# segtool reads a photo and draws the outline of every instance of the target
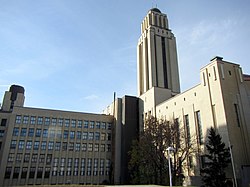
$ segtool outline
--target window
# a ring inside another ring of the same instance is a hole
[[[99,132],[95,132],[95,140],[100,140],[100,133]]]
[[[94,121],[90,121],[89,129],[90,128],[94,129],[92,128],[94,128],[94,123],[95,125]]]
[[[15,127],[13,129],[13,136],[18,136],[19,134],[19,128]]]
[[[25,153],[24,157],[24,161],[25,163],[29,163],[30,159],[30,154],[29,153]]]
[[[96,122],[96,128],[99,129],[100,129],[100,122]]]
[[[88,144],[84,143],[82,145],[82,150],[83,152],[87,151],[87,145]]]
[[[90,158],[88,158],[87,167],[87,175],[90,176],[92,172],[91,169],[92,171],[92,159]]]
[[[2,119],[1,122],[1,126],[6,126],[7,122],[7,119]]]
[[[61,164],[59,176],[64,176],[64,170],[65,160],[67,159],[63,158],[61,160]]]
[[[37,124],[39,125],[43,125],[43,117],[38,117],[37,120]]]
[[[47,144],[47,142],[46,141],[42,141],[41,144],[41,150],[46,150]]]
[[[75,137],[75,132],[74,131],[70,131],[70,139],[74,139]]]
[[[194,157],[190,156],[188,158],[189,164],[189,168],[193,169],[192,168],[194,167],[193,158]]]
[[[71,121],[71,127],[76,127],[76,121],[77,120],[73,119]]]
[[[25,144],[24,140],[19,140],[18,148],[19,150],[23,150],[24,148],[24,142]]]
[[[56,133],[56,137],[59,139],[63,138],[62,137],[62,131],[61,130],[57,130]]]
[[[71,142],[69,144],[69,151],[73,151],[74,149],[74,144],[75,143]]]
[[[39,163],[44,163],[45,161],[45,154],[40,154],[39,159]]]
[[[110,123],[107,124],[108,130],[111,130],[112,126],[112,124]]]
[[[81,139],[81,131],[77,131],[76,137],[77,139]]]
[[[15,123],[17,124],[21,124],[21,115],[17,115],[16,118]]]
[[[35,174],[36,167],[35,169],[35,167],[31,167],[29,173],[29,178],[34,178]]]
[[[104,174],[104,159],[100,159],[100,175],[103,176]]]
[[[21,136],[25,137],[27,133],[27,128],[21,128],[20,136]]]
[[[77,126],[78,128],[82,128],[82,122],[83,124],[82,120],[78,120]]]
[[[72,158],[68,158],[67,168],[67,172],[66,175],[69,176],[71,175],[72,167]]]
[[[29,137],[33,137],[34,135],[34,128],[29,128],[28,135]]]
[[[42,178],[43,172],[43,168],[42,167],[38,167],[37,172],[37,178]]]
[[[29,116],[23,116],[23,124],[28,124],[29,120]]]
[[[88,126],[89,122],[85,120],[84,123],[84,128],[88,128]]]
[[[18,179],[20,171],[20,167],[14,167],[13,179]]]
[[[110,141],[111,139],[111,133],[108,133],[107,136],[107,140]]]
[[[80,151],[80,143],[76,143],[75,146],[75,151]]]
[[[17,155],[16,153],[16,163],[18,163],[22,162],[22,153],[18,153]]]
[[[26,150],[31,150],[32,148],[32,141],[28,140],[26,143]]]
[[[200,167],[203,168],[206,166],[206,156],[205,155],[201,155],[200,158]]]
[[[88,136],[89,140],[93,140],[94,138],[94,133],[93,132],[89,132]]]
[[[52,118],[51,123],[54,127],[57,123],[57,118]]]
[[[52,176],[56,176],[57,174],[58,167],[59,159],[60,158],[54,158],[53,167],[53,169]]]
[[[55,149],[56,151],[60,151],[61,147],[61,142],[56,142],[55,145]]]
[[[4,130],[0,130],[0,138],[4,136],[4,132],[6,132]]]
[[[239,128],[240,126],[240,116],[238,104],[234,104],[234,106],[236,117],[236,121]]]
[[[106,134],[105,133],[101,133],[101,140],[105,140],[106,136]]]
[[[31,116],[30,119],[30,123],[31,125],[35,125],[36,123],[36,117],[35,116]]]
[[[82,134],[82,138],[83,140],[87,140],[88,136],[88,133],[87,132],[83,132]]]
[[[23,167],[22,169],[21,178],[24,179],[27,177],[28,169],[27,167]]]
[[[6,167],[5,174],[4,178],[6,179],[10,179],[12,170],[12,167]]]
[[[70,121],[69,119],[65,119],[65,127],[69,127]]]
[[[105,144],[101,144],[101,152],[105,152]]]
[[[187,143],[189,146],[191,141],[190,128],[189,121],[189,117],[190,116],[186,115],[184,117],[186,129],[186,133]]]
[[[94,161],[94,169],[93,174],[94,176],[98,175],[98,159],[95,158]]]
[[[95,152],[99,152],[99,144],[95,144],[94,150]]]
[[[67,151],[67,142],[63,142],[62,146],[62,150],[65,151]]]
[[[88,145],[88,151],[91,151],[89,152],[93,151],[93,145],[94,144],[90,143]]]
[[[107,152],[111,152],[111,144],[107,144]]]
[[[176,130],[175,128],[176,133],[175,133],[173,137],[172,135],[173,142],[176,142],[176,147],[179,148],[180,148],[180,133],[179,126],[180,126],[179,122],[179,118],[175,118],[177,119],[174,119],[174,124],[176,127],[175,126]]]
[[[10,149],[15,149],[17,144],[17,141],[16,140],[12,140],[10,145]]]
[[[110,171],[111,161],[108,159],[106,159],[106,175],[109,176],[110,175]]]
[[[54,139],[56,134],[55,131],[55,129],[54,128],[50,128],[49,131],[49,137]]]
[[[59,119],[58,120],[58,124],[59,126],[63,126],[63,119],[61,118]]]
[[[48,136],[48,129],[44,129],[43,131],[43,135],[41,135],[45,138],[49,137]]]
[[[83,176],[85,175],[85,158],[82,158],[81,161],[80,171],[80,175]]]
[[[46,164],[49,165],[51,164],[52,158],[52,154],[47,154],[46,160]]]
[[[70,133],[66,130],[64,130],[63,138],[66,139],[68,139],[68,134]]]
[[[106,129],[106,124],[107,123],[103,122],[101,124],[101,129]]]
[[[79,158],[75,158],[74,161],[74,174],[72,175],[77,176],[78,174],[79,160]]]
[[[48,150],[53,150],[54,146],[54,142],[50,141],[49,140],[48,146]]]
[[[31,161],[32,163],[36,163],[38,158],[38,154],[32,154],[32,158]]]
[[[13,153],[9,153],[8,158],[7,162],[8,161],[9,162],[13,162],[14,160],[14,154]]]
[[[45,169],[44,178],[49,178],[50,176],[50,167],[46,167]]]
[[[198,135],[199,143],[202,145],[204,143],[203,138],[202,128],[201,119],[200,111],[196,111],[196,119],[198,131]]]
[[[40,141],[39,143],[39,141],[35,141],[34,144],[33,150],[38,150],[39,148]],[[42,148],[43,145],[41,145],[41,149],[43,149],[43,146]],[[45,144],[45,148],[46,150],[46,146]],[[43,142],[42,141],[42,143],[43,143]],[[45,143],[46,143],[46,142],[45,141]]]
[[[45,117],[45,125],[50,125],[50,118],[49,117]]]
[[[41,129],[36,129],[36,135],[34,136],[38,137],[41,137]]]

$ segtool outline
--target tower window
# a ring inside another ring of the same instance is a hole
[[[234,105],[236,116],[237,124],[239,128],[240,126],[240,116],[238,104],[234,104]]]
[[[196,111],[195,114],[196,112],[196,120],[198,131],[198,137],[200,145],[202,145],[204,143],[203,136],[202,128],[201,119],[200,111]]]

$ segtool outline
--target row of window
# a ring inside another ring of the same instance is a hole
[[[12,140],[11,143],[10,147],[11,149],[26,150],[46,150],[65,151],[95,151],[99,152],[99,151],[103,152],[105,151],[110,152],[111,150],[111,144],[102,144],[94,143],[96,144],[90,143],[85,143],[65,142],[55,142],[51,141],[47,142],[48,141],[42,141],[40,144],[40,141],[36,141],[32,142],[31,140],[23,141],[25,140],[19,140],[17,144],[17,140]]]
[[[16,124],[21,124],[42,125],[63,126],[68,127],[87,128],[106,129],[111,130],[111,123],[97,121],[79,120],[73,119],[55,118],[45,117],[37,116],[39,117],[34,116],[30,116],[26,115],[22,116],[23,115],[17,115],[15,121]]]
[[[111,139],[111,133],[109,133],[91,132],[73,131],[65,130],[63,131],[59,129],[60,130],[52,129],[54,128],[49,129],[31,128],[24,128],[14,127],[13,130],[12,136],[31,137],[40,137],[45,138],[68,139],[89,140],[106,140],[110,141]]]
[[[99,175],[101,176],[106,175],[104,174],[109,175],[110,173],[111,162],[110,159],[86,158],[88,159],[82,158],[54,158],[53,160],[53,164],[52,168],[50,167],[44,167],[46,168],[40,167],[29,167],[31,168],[25,167],[6,167],[5,174],[5,179],[18,179],[19,177],[23,179],[30,178],[48,178],[51,176],[76,176],[80,175],[82,176],[86,175],[89,176],[93,175],[95,176]]]

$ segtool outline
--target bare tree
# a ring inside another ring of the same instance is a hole
[[[169,121],[165,120],[159,120],[153,117],[151,117],[145,120],[144,127],[144,131],[141,133],[139,138],[134,143],[130,153],[131,160],[130,158],[129,168],[131,176],[131,182],[137,184],[153,183],[156,184],[168,184],[168,179],[167,148],[171,146],[176,150],[173,154],[172,163],[173,184],[181,183],[182,181],[183,171],[182,169],[188,157],[194,152],[193,145],[192,137],[187,135],[184,128],[180,126],[179,122],[177,119]]]

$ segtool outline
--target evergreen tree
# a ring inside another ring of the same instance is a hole
[[[211,127],[210,131],[209,132],[208,141],[206,145],[207,150],[208,154],[205,155],[208,160],[205,165],[203,169],[201,169],[202,177],[203,183],[204,181],[205,186],[214,187],[220,187],[225,186],[226,178],[225,172],[225,168],[227,167],[230,162],[230,153],[229,148],[225,148],[225,143],[222,142],[221,137],[218,133],[216,133],[215,129]]]

